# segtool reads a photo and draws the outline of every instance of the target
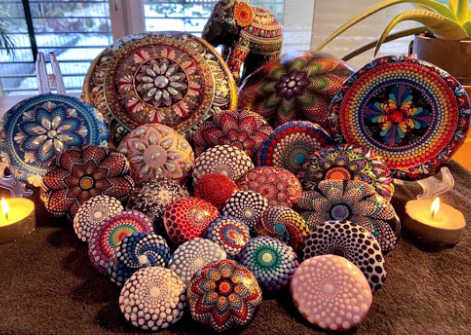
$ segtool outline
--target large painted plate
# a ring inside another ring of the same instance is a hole
[[[464,89],[456,79],[444,71],[428,63],[404,56],[388,56],[375,59],[350,77],[332,101],[329,117],[331,134],[335,134],[337,142],[345,142],[368,147],[384,159],[395,178],[407,180],[416,180],[435,174],[440,166],[448,162],[464,141],[469,127],[470,117],[470,109],[468,97]]]
[[[14,176],[18,179],[39,187],[50,162],[58,153],[74,146],[81,146],[86,144],[95,145],[107,145],[108,137],[108,129],[100,112],[90,105],[82,102],[73,97],[54,94],[43,94],[25,100],[12,107],[3,117],[2,137],[1,146],[3,160],[5,160]]]
[[[205,41],[190,34],[173,32],[166,33],[148,33],[128,36],[104,50],[92,64],[88,72],[83,88],[83,99],[97,107],[106,117],[110,124],[113,143],[117,144],[131,130],[145,123],[161,123],[187,135],[191,134],[203,120],[207,119],[217,109],[235,109],[237,105],[237,89],[233,78],[226,64],[214,48]]]

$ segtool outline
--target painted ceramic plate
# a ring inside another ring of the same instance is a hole
[[[350,77],[332,101],[329,118],[331,133],[336,135],[338,141],[361,145],[371,148],[374,152],[382,156],[395,178],[410,180],[416,180],[435,174],[441,165],[446,164],[463,142],[469,127],[469,117],[470,111],[468,98],[464,89],[455,78],[433,65],[403,56],[389,56],[375,59]]]
[[[90,67],[83,88],[83,98],[96,106],[107,118],[110,123],[114,143],[118,143],[125,134],[140,125],[147,123],[160,123],[171,127],[182,133],[190,133],[217,108],[226,109],[234,109],[237,104],[237,93],[235,83],[226,64],[216,51],[206,41],[186,33],[170,32],[166,33],[151,33],[134,35],[118,42],[103,51]]]
[[[50,94],[43,94],[24,100],[13,107],[3,116],[2,139],[2,150],[5,154],[12,172],[17,179],[27,182],[35,186],[40,186],[49,164],[58,153],[75,146],[80,147],[87,144],[94,145],[106,145],[108,138],[108,130],[104,122],[103,117],[95,108],[88,104],[83,103],[76,98],[64,95]]]

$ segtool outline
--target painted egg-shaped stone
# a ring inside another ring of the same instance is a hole
[[[234,257],[239,254],[242,249],[249,240],[250,238],[250,231],[247,225],[235,218],[222,216],[213,221],[207,229],[204,236],[216,243],[223,248],[230,257]]]
[[[232,217],[240,220],[246,224],[252,232],[255,230],[256,223],[260,220],[262,215],[269,206],[268,201],[263,195],[252,191],[238,191],[229,199],[221,210],[221,215]]]
[[[226,202],[235,192],[239,191],[239,188],[235,182],[230,178],[226,175],[214,173],[209,174],[205,175],[199,179],[194,186],[194,196],[203,199],[207,200],[219,209],[223,206]]]

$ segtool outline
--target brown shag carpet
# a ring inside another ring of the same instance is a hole
[[[93,269],[88,259],[86,246],[75,237],[70,224],[50,218],[42,214],[39,220],[39,227],[34,233],[21,240],[0,246],[0,335],[11,334],[139,334],[143,333],[129,325],[121,315],[118,304],[119,289]],[[471,334],[471,229],[469,224],[461,242],[453,248],[436,251],[424,250],[405,233],[396,249],[385,257],[388,274],[385,286],[374,295],[374,301],[367,319],[356,329],[350,332],[357,334],[436,334],[459,335]],[[242,334],[324,334],[321,330],[311,326],[298,315],[292,305],[289,294],[286,290],[274,297],[265,299],[249,327],[236,332]],[[456,188],[441,198],[465,213],[467,220],[471,220],[471,174],[453,162],[451,168],[456,180]],[[208,329],[191,321],[188,316],[161,334],[178,334],[211,333]],[[399,190],[395,199],[396,209],[401,212],[405,199],[413,197],[414,191]]]

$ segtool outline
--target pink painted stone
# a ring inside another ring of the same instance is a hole
[[[290,285],[291,293],[295,305],[301,314],[311,323],[322,328],[330,330],[347,330],[356,326],[366,317],[372,303],[372,292],[365,277],[359,268],[345,258],[335,255],[323,255],[310,258],[302,262],[295,272]]]

